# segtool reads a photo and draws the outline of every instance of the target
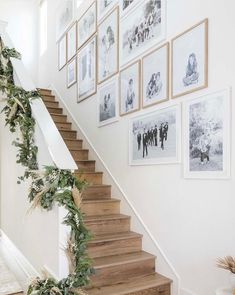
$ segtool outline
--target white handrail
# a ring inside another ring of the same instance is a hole
[[[73,158],[56,126],[42,100],[41,99],[31,100],[31,106],[33,115],[44,137],[45,142],[53,161],[58,168],[61,169],[75,170],[78,169],[77,165]],[[36,87],[26,69],[22,61],[14,58],[12,58],[11,61],[16,75],[21,87],[27,91],[35,90]],[[6,47],[13,48],[14,46],[9,36],[6,31],[7,23],[3,21],[0,21],[0,35]]]

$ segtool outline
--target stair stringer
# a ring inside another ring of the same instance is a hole
[[[78,122],[75,117],[70,111],[66,103],[63,99],[60,93],[53,84],[50,84],[48,88],[52,90],[52,92],[56,97],[63,109],[64,114],[67,115],[73,127],[79,134],[79,138],[83,140],[84,148],[90,149],[89,150],[90,159],[96,160],[96,164],[98,171],[104,171],[104,181],[112,186],[112,195],[118,196],[121,201],[121,213],[131,216],[131,226],[132,230],[137,232],[143,235],[143,249],[148,252],[151,253],[157,257],[156,270],[163,275],[171,279],[173,282],[171,285],[172,291],[172,295],[180,295],[181,291],[181,279],[179,275],[173,265],[169,260],[167,256],[161,247],[159,243],[153,235],[141,217],[141,216],[134,207],[128,197],[97,151],[91,140],[88,137],[83,129]]]

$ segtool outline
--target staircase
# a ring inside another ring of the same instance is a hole
[[[111,186],[103,184],[102,179],[103,173],[95,171],[95,160],[89,160],[89,150],[82,148],[83,141],[77,138],[77,132],[72,129],[71,123],[67,121],[67,116],[63,114],[63,109],[59,105],[51,91],[46,89],[39,89],[40,93],[47,108],[64,140],[79,168],[75,173],[77,177],[85,179],[91,184],[83,194],[82,211],[86,214],[85,221],[86,226],[94,235],[93,240],[89,242],[88,249],[89,255],[93,260],[93,266],[95,270],[95,275],[91,277],[91,284],[88,289],[89,295],[170,295],[170,290],[171,280],[155,272],[155,256],[145,252],[142,249],[142,236],[130,230],[130,216],[120,214],[120,200],[111,197]]]

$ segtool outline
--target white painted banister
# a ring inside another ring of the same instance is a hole
[[[78,169],[76,163],[73,158],[56,126],[42,100],[41,99],[31,100],[31,104],[33,115],[44,137],[45,142],[48,148],[50,154],[54,163],[59,169],[63,169],[74,170]],[[17,59],[11,59],[15,74],[22,88],[28,91],[35,90],[36,87],[26,69],[22,61]],[[7,24],[6,22],[0,21],[0,35],[4,43],[4,45],[12,49],[14,46],[6,30]]]

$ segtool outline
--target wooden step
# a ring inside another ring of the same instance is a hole
[[[128,280],[122,283],[110,285],[98,288],[93,288],[88,290],[89,295],[170,295],[170,290],[171,280],[157,273],[152,274]]]
[[[93,160],[78,160],[80,161],[76,161],[76,163],[78,166],[78,170],[75,172],[95,172],[95,161]]]
[[[68,130],[58,129],[60,133],[64,139],[76,139],[77,135],[77,131],[72,130]]]
[[[67,116],[62,114],[56,114],[50,113],[50,114],[52,118],[55,123],[66,123],[67,121]]]
[[[82,149],[83,140],[77,139],[73,140],[75,139],[64,139],[65,141],[66,146],[67,144],[68,149]]]
[[[42,94],[44,95],[41,95],[44,102],[55,102],[55,96],[53,95],[48,95]]]
[[[47,94],[46,95],[48,94],[51,95],[52,90],[48,89],[38,88],[37,89],[41,95]]]
[[[83,198],[86,199],[104,199],[111,198],[111,186],[109,185],[105,185],[101,184],[103,185],[90,185],[83,193]]]
[[[81,205],[82,212],[86,214],[86,216],[97,215],[102,215],[119,214],[120,212],[120,200],[112,198],[108,199],[99,199],[83,200],[82,203],[82,207]]]
[[[84,160],[88,160],[88,156],[89,150],[85,149],[76,150],[70,149],[70,151],[75,161]]]
[[[56,125],[58,129],[63,130],[71,130],[72,124],[73,123],[67,122],[55,122]]]
[[[108,285],[120,283],[126,280],[128,276],[129,279],[138,277],[143,275],[147,275],[155,273],[155,256],[143,251],[132,253],[102,257],[98,257],[93,260],[93,266],[95,270],[95,275],[91,277],[91,284],[93,287],[96,286]]]
[[[75,173],[75,175],[78,179],[82,180],[86,180],[90,185],[98,185],[102,184],[103,172],[86,172],[82,173]]]
[[[49,113],[52,114],[62,114],[63,113],[63,109],[61,108],[55,108],[47,107]]]
[[[89,242],[88,247],[88,253],[91,258],[99,257],[103,256],[118,255],[128,253],[138,252],[141,251],[142,247],[142,235],[132,232],[128,232],[124,233],[113,233],[106,235],[100,235],[94,238]]]
[[[90,216],[85,216],[85,223],[88,229],[95,235],[100,235],[104,234],[117,233],[126,232],[130,231],[130,216],[119,214],[114,214],[110,215],[106,215],[102,216],[98,215]]]
[[[59,102],[55,101],[49,101],[43,100],[45,105],[46,105],[47,108],[58,108],[59,106]]]

